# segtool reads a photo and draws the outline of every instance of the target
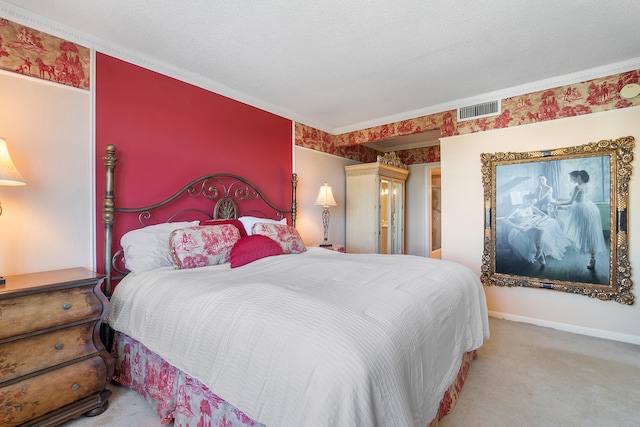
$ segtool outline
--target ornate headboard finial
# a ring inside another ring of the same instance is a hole
[[[104,224],[112,224],[114,220],[114,209],[113,184],[113,175],[117,160],[115,155],[116,149],[115,145],[110,144],[105,147],[106,154],[103,158],[106,171],[105,193],[103,199],[103,209],[102,216]]]
[[[297,173],[294,172],[292,175],[292,193],[291,214],[292,226],[294,227],[296,226],[297,210],[297,200],[296,196],[297,192],[297,184],[298,182],[297,177]]]
[[[105,156],[103,158],[104,163],[106,167],[115,167],[115,162],[116,164],[117,159],[115,156],[116,147],[112,144],[108,144],[105,148],[105,152],[106,152]]]
[[[116,165],[117,159],[115,155],[116,149],[114,145],[110,144],[105,147],[105,155],[103,159],[106,171],[105,190],[103,198],[102,216],[105,227],[104,244],[105,251],[103,255],[104,257],[104,262],[103,266],[106,277],[104,283],[104,290],[106,296],[110,297],[112,290],[111,275],[112,230],[114,219],[115,207],[113,191],[114,191],[114,170]]]

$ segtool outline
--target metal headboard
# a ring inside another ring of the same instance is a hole
[[[113,253],[113,226],[115,218],[115,213],[137,213],[140,226],[144,227],[153,223],[172,222],[176,217],[191,213],[197,214],[201,217],[212,219],[228,219],[237,218],[242,215],[252,215],[270,218],[276,217],[281,218],[290,213],[292,226],[296,225],[297,204],[296,200],[297,174],[292,174],[292,200],[291,207],[287,209],[282,209],[271,203],[253,183],[237,175],[225,173],[217,173],[205,175],[195,179],[185,185],[171,196],[152,205],[142,207],[130,208],[115,207],[114,194],[114,173],[117,160],[115,155],[116,147],[110,144],[106,146],[103,159],[106,171],[105,192],[103,198],[103,205],[102,214],[104,226],[104,254],[105,294],[110,298],[112,291],[112,281],[121,279],[128,272],[119,266],[122,256],[122,248]],[[171,204],[183,195],[205,199],[213,204],[212,210],[205,210],[198,208],[184,208],[170,214],[160,222],[154,218],[154,210]],[[262,210],[252,209],[238,209],[243,203],[251,200],[257,200],[272,211],[271,216]]]

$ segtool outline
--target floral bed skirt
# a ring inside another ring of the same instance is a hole
[[[132,389],[145,399],[154,408],[163,424],[174,421],[174,427],[237,427],[244,426],[263,427],[263,424],[253,421],[241,411],[210,391],[206,386],[168,363],[134,339],[115,331],[111,353],[117,361],[113,380]],[[454,382],[445,393],[440,403],[438,414],[428,427],[436,427],[439,420],[450,412],[454,407],[467,375],[471,361],[476,357],[476,351],[464,353],[461,367]]]

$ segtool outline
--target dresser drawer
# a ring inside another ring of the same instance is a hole
[[[33,332],[52,327],[58,326],[93,317],[98,318],[102,315],[103,307],[102,303],[94,293],[94,284],[86,286],[20,296],[0,300],[0,339]]]
[[[0,425],[4,427],[15,426],[89,396],[104,389],[107,373],[107,367],[102,357],[94,357],[66,367],[18,382],[9,386],[0,387]]]
[[[97,349],[93,341],[93,333],[96,322],[89,322],[76,326],[62,329],[46,334],[41,334],[6,343],[0,345],[0,383],[34,372],[97,352]]]

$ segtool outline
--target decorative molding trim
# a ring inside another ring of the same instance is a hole
[[[85,46],[103,53],[142,67],[247,104],[274,114],[319,130],[332,136],[336,136],[354,132],[360,132],[373,128],[433,115],[441,115],[449,111],[454,111],[461,106],[524,95],[613,75],[624,72],[640,69],[640,57],[616,63],[525,84],[485,94],[453,101],[342,127],[332,128],[323,123],[319,123],[230,88],[215,81],[155,59],[148,58],[126,48],[108,43],[103,40],[0,0],[0,15],[15,22]],[[367,141],[357,141],[358,144]]]
[[[126,48],[109,43],[101,39],[23,9],[0,0],[0,16],[12,21],[72,42],[81,44],[86,47],[130,63],[196,86],[288,119],[294,121],[304,122],[318,129],[327,129],[326,124],[314,122],[291,112],[241,92],[237,91],[215,81],[164,62],[146,57]]]
[[[398,168],[404,169],[408,169],[407,165],[403,163],[401,159],[397,155],[395,151],[385,152],[387,153],[377,155],[377,162]]]
[[[31,82],[50,86],[67,90],[74,91],[78,91],[86,93],[88,92],[87,89],[82,88],[78,88],[71,86],[58,83],[50,80],[37,78],[31,75],[27,75],[11,71],[4,69],[0,69],[0,75],[10,76],[14,78],[29,80]]]
[[[558,76],[492,92],[472,97],[464,98],[432,106],[405,112],[400,114],[383,117],[374,120],[357,123],[347,126],[336,128],[328,132],[335,135],[351,132],[401,121],[457,109],[461,106],[482,103],[498,99],[514,97],[563,86],[570,85],[634,70],[640,69],[640,57],[633,59],[580,71],[575,73]]]
[[[37,30],[46,32],[51,35],[65,39],[76,43],[80,43],[91,48],[92,39],[86,35],[76,30],[25,10],[17,6],[0,1],[0,14],[3,18],[8,19],[16,23],[33,28]]]
[[[640,345],[640,336],[632,335],[574,325],[558,322],[516,315],[489,310],[488,313],[490,317],[517,322],[530,324],[572,333],[604,339],[633,344]]]
[[[13,73],[51,82],[60,85],[69,86],[86,90],[90,90],[91,59],[91,49],[83,45],[49,33],[25,24],[0,16],[0,68]]]

